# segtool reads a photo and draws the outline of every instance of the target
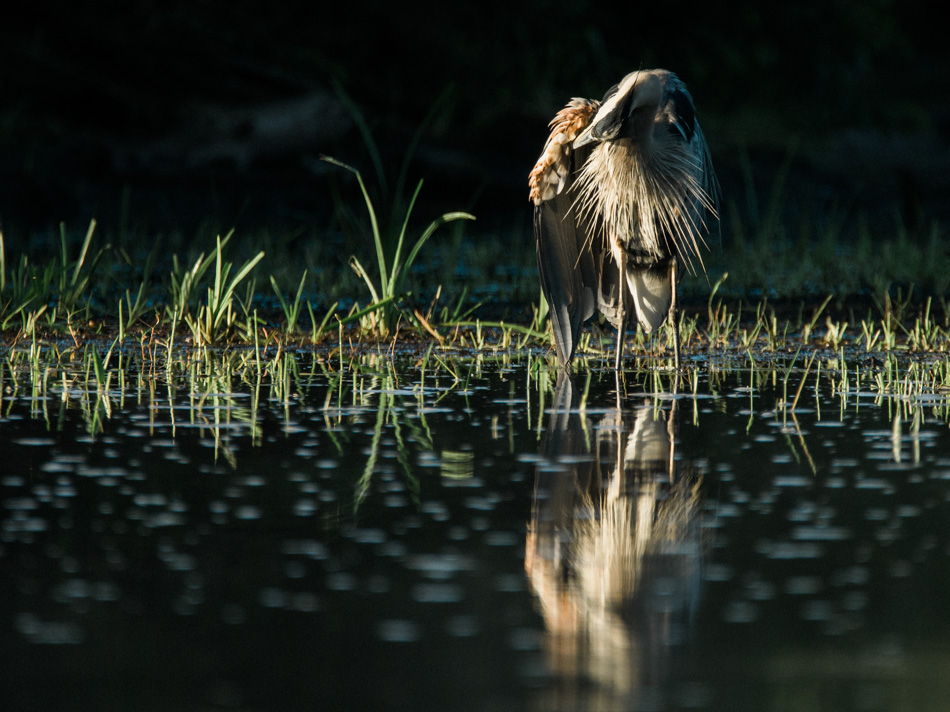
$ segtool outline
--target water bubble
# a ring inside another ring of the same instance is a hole
[[[383,500],[383,506],[392,509],[398,509],[407,506],[409,502],[407,498],[403,495],[393,494],[387,494]]]
[[[711,582],[726,582],[732,580],[735,575],[734,570],[730,565],[712,563],[707,565],[704,570],[704,580]]]
[[[407,620],[402,620],[388,619],[380,622],[377,627],[377,635],[383,642],[409,643],[417,641],[421,636],[421,628],[417,623]]]
[[[851,531],[843,527],[821,526],[799,526],[792,530],[791,539],[802,541],[843,541],[851,538]]]
[[[320,610],[320,600],[313,592],[300,592],[293,594],[287,607],[291,610],[303,613],[311,613]]]
[[[378,528],[359,528],[352,531],[352,539],[358,544],[383,544],[388,540],[388,536],[385,530]]]
[[[495,590],[502,593],[519,593],[525,590],[525,578],[523,574],[506,574],[495,577],[494,588]]]
[[[421,603],[456,603],[464,599],[464,595],[463,590],[461,586],[455,584],[443,583],[423,583],[413,587],[411,595],[414,600]]]
[[[723,609],[722,616],[724,621],[728,623],[751,623],[758,619],[758,610],[756,606],[746,601],[732,601]]]
[[[294,515],[302,517],[312,516],[317,510],[317,504],[315,500],[311,499],[300,499],[295,501],[293,508]]]
[[[842,609],[848,611],[860,611],[866,608],[868,604],[868,598],[867,594],[861,591],[850,591],[842,597],[841,606]]]
[[[259,597],[260,605],[266,608],[282,608],[287,605],[288,597],[287,593],[279,589],[271,587],[268,587],[261,590]]]
[[[509,635],[508,640],[508,644],[513,650],[520,651],[532,651],[539,650],[543,641],[543,636],[541,632],[533,628],[523,628],[515,628]]]
[[[14,620],[14,628],[31,643],[43,645],[78,645],[85,641],[85,634],[82,628],[77,624],[72,622],[46,621],[31,613],[19,613]]]
[[[254,520],[259,519],[263,516],[263,512],[259,507],[251,505],[241,505],[235,509],[234,514],[235,518],[241,520]]]
[[[27,511],[36,509],[39,506],[37,500],[32,497],[18,497],[16,498],[11,498],[3,501],[3,506],[8,510]],[[34,493],[36,489],[34,488]]]
[[[773,479],[773,483],[776,487],[785,488],[796,488],[805,487],[813,483],[812,479],[802,476],[778,476]]]
[[[468,615],[452,616],[446,621],[445,626],[446,632],[453,637],[464,638],[469,638],[478,635],[481,629],[478,619],[474,616]]]
[[[421,573],[432,580],[446,580],[460,572],[475,569],[475,562],[468,557],[458,554],[419,554],[408,557],[406,564],[407,568]]]
[[[764,601],[773,599],[776,594],[776,587],[772,582],[760,580],[755,580],[750,582],[746,586],[746,595],[749,600],[758,601]]]
[[[812,600],[805,603],[801,610],[800,615],[803,620],[812,621],[828,621],[834,616],[834,608],[830,602],[822,600]]]
[[[395,540],[390,540],[377,547],[376,551],[381,556],[396,558],[401,558],[405,556],[408,550],[406,545],[403,542]]]
[[[490,531],[485,534],[484,541],[487,546],[498,547],[517,546],[521,541],[521,537],[517,536],[514,532],[508,531]]]
[[[302,562],[291,560],[284,563],[284,572],[287,577],[293,579],[300,579],[307,575],[307,568]]]
[[[51,438],[43,437],[24,437],[12,439],[12,443],[29,447],[48,447],[56,445],[56,441]]]
[[[326,578],[325,586],[328,590],[345,592],[355,590],[357,582],[356,576],[348,572],[335,572],[329,574]]]
[[[816,543],[808,542],[804,543],[784,541],[782,542],[762,542],[761,546],[757,545],[758,550],[770,559],[786,560],[803,559],[820,559],[824,554],[824,548]]]
[[[899,560],[891,563],[888,573],[892,578],[909,578],[913,573],[913,566],[909,561],[903,560]]]
[[[449,508],[444,502],[436,500],[427,500],[422,503],[420,507],[420,512],[431,517],[435,521],[447,521],[451,515]]]
[[[465,527],[458,525],[452,525],[447,532],[447,536],[450,540],[457,541],[466,541],[469,537],[469,532]]]
[[[822,586],[821,581],[818,577],[812,576],[797,576],[786,579],[784,586],[785,592],[791,595],[813,595],[820,591]]]
[[[366,589],[368,593],[375,594],[384,594],[390,592],[391,588],[391,583],[389,578],[380,574],[375,574],[377,575],[370,576],[366,583]]]
[[[224,501],[218,500],[212,500],[209,504],[209,509],[212,514],[227,514],[230,510],[230,505]]]

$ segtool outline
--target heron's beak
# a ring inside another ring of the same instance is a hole
[[[575,150],[579,148],[595,141],[596,140],[591,133],[591,127],[587,127],[574,141],[572,146]]]

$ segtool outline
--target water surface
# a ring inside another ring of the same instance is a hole
[[[650,369],[616,374],[593,363],[569,380],[535,357],[371,357],[344,360],[297,354],[264,361],[234,354],[199,357],[161,369],[130,355],[95,380],[88,369],[8,357],[0,383],[0,676],[6,709],[268,709],[567,710],[760,709],[937,710],[950,698],[950,501],[950,446],[946,392],[892,381],[884,394],[875,375],[785,368],[690,368],[679,383]]]

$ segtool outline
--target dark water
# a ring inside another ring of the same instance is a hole
[[[260,367],[234,357],[197,359],[168,371],[120,364],[100,386],[86,372],[8,359],[0,383],[0,682],[4,710],[403,709],[426,710],[944,710],[950,699],[950,450],[947,394],[894,381],[891,396],[878,392],[874,375],[811,370],[793,413],[779,407],[797,394],[802,371],[694,369],[677,385],[648,371],[627,373],[620,384],[609,370],[581,371],[571,383],[533,358],[389,359],[320,362],[298,354]]]

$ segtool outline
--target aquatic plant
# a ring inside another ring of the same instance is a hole
[[[233,231],[222,238],[218,236],[215,250],[206,256],[202,252],[190,270],[182,269],[178,262],[177,255],[173,258],[174,267],[170,276],[172,298],[167,310],[172,320],[169,343],[173,344],[177,325],[184,322],[190,329],[195,345],[202,346],[213,344],[229,335],[237,323],[235,304],[235,290],[264,256],[262,251],[243,264],[229,280],[233,265],[223,259],[223,250],[233,235]],[[213,263],[214,267],[212,284],[206,286],[204,303],[198,305],[203,278]],[[245,298],[245,324],[247,324],[247,306],[253,297],[250,291]]]
[[[355,176],[362,195],[370,222],[372,243],[375,249],[377,264],[376,282],[355,254],[350,257],[350,266],[363,281],[370,294],[373,311],[367,313],[368,319],[365,326],[385,337],[395,328],[396,322],[401,313],[397,300],[404,296],[403,283],[421,249],[436,230],[444,224],[458,220],[475,220],[474,216],[465,212],[448,212],[433,220],[416,240],[406,257],[402,255],[410,217],[423,184],[420,180],[409,202],[392,252],[387,255],[387,243],[379,224],[375,207],[360,172],[347,164],[329,157],[323,157],[323,160],[347,170]]]
[[[278,285],[274,276],[270,275],[270,281],[273,289],[279,300],[285,319],[285,327],[287,332],[293,335],[297,330],[297,322],[300,315],[300,309],[302,302],[302,298],[307,276],[307,270],[304,270],[293,302],[288,303]]]

